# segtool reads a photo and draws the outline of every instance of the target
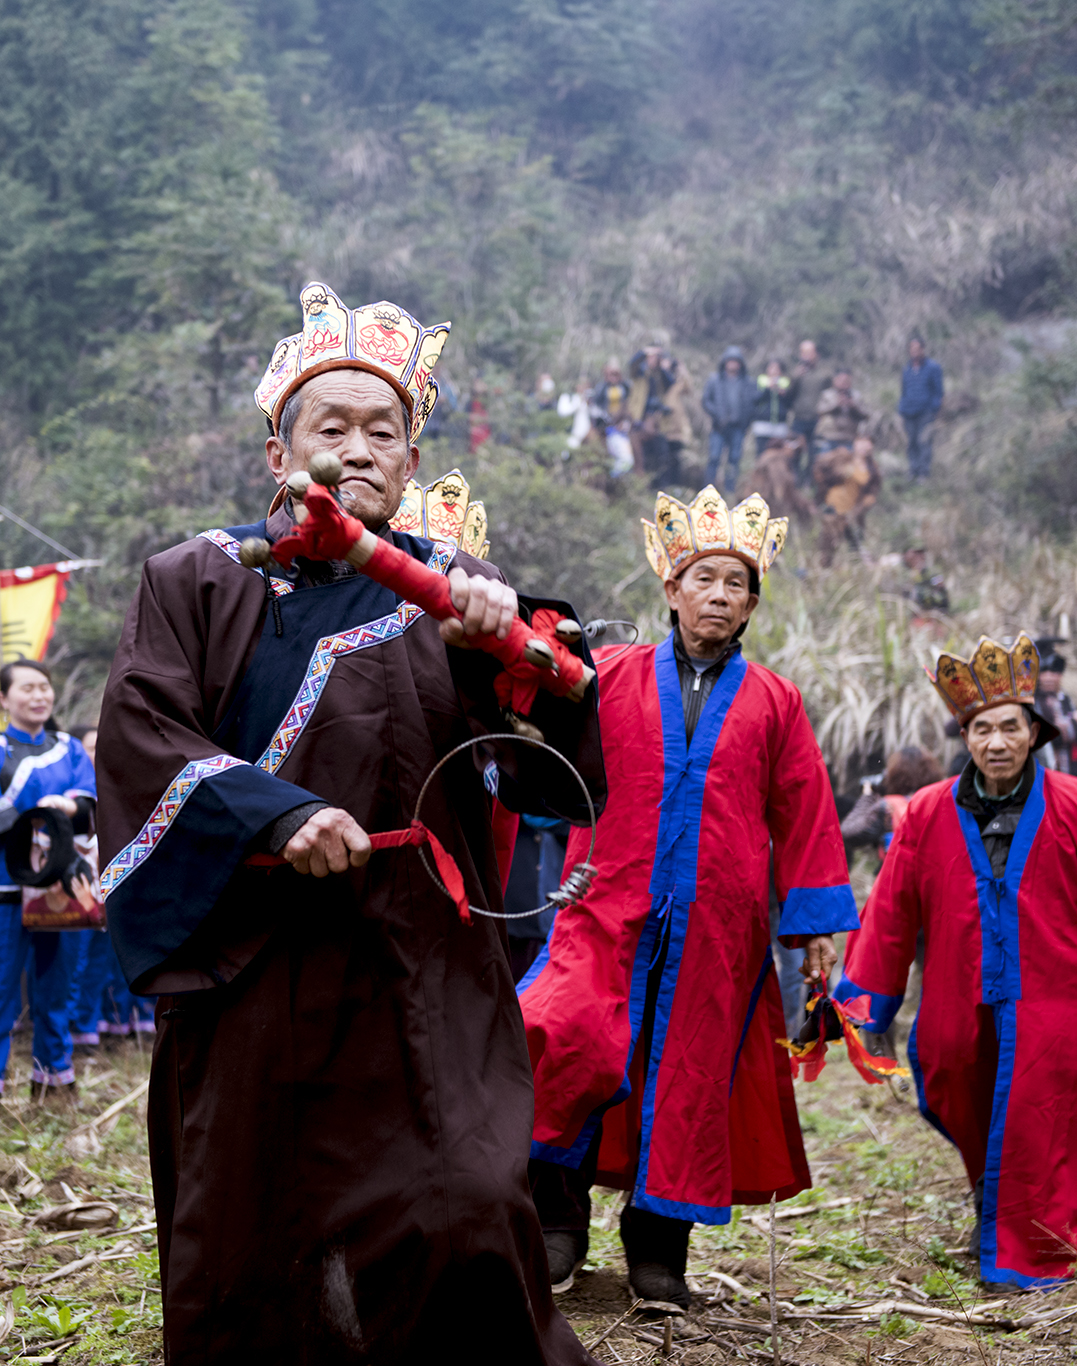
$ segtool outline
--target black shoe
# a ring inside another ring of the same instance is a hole
[[[78,1091],[76,1082],[52,1085],[48,1083],[31,1081],[29,1092],[31,1102],[42,1104],[48,1101],[59,1099],[66,1104],[73,1104],[77,1101]]]
[[[588,1236],[586,1232],[560,1231],[543,1231],[543,1238],[548,1261],[552,1293],[559,1294],[568,1291],[573,1285],[575,1271],[582,1266],[586,1258],[588,1247]]]
[[[684,1312],[690,1307],[691,1296],[683,1276],[658,1263],[642,1263],[629,1268],[629,1283],[633,1294],[644,1302],[641,1308],[671,1312]]]
[[[692,1222],[673,1219],[636,1208],[630,1204],[621,1209],[620,1230],[629,1272],[629,1282],[634,1294],[645,1302],[643,1307],[673,1312],[687,1310],[692,1300],[684,1278]]]

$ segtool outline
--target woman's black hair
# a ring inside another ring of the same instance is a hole
[[[41,662],[20,656],[16,659],[5,663],[0,670],[0,694],[6,695],[10,689],[13,681],[13,670],[18,667],[30,668],[39,672],[52,684],[52,677],[50,669]]]

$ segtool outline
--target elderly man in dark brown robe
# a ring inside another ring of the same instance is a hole
[[[281,490],[266,523],[207,533],[147,561],[107,688],[100,728],[100,832],[110,928],[133,989],[161,995],[150,1097],[150,1139],[162,1269],[166,1357],[168,1363],[428,1363],[450,1354],[475,1363],[565,1366],[592,1361],[552,1304],[541,1235],[526,1181],[533,1108],[531,1069],[499,921],[478,916],[466,925],[408,847],[371,851],[367,833],[407,827],[423,782],[441,756],[470,736],[506,729],[491,683],[500,666],[486,653],[453,648],[476,631],[506,633],[518,601],[495,569],[445,543],[388,527],[419,458],[414,442],[437,394],[429,374],[446,336],[386,303],[349,311],[323,284],[303,290],[304,331],[278,345],[256,398],[272,424],[267,460]],[[448,579],[463,621],[438,623],[344,563],[298,559],[288,574],[244,567],[238,550],[246,535],[278,540],[296,525],[284,481],[320,451],[337,455],[345,467],[340,498],[349,512]],[[583,793],[558,760],[534,748],[492,743],[452,759],[429,787],[421,817],[458,863],[472,908],[501,910],[487,788],[499,776],[503,801],[578,822],[586,818]],[[581,703],[540,692],[529,718],[581,771],[599,802],[604,788],[593,687]]]

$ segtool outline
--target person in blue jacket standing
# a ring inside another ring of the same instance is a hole
[[[915,335],[909,340],[908,351],[909,360],[903,370],[901,396],[897,409],[904,422],[908,443],[907,452],[911,479],[918,481],[926,480],[930,473],[932,458],[933,426],[942,404],[944,391],[943,372],[940,364],[927,356],[925,344],[921,337]]]
[[[52,807],[71,817],[75,833],[88,833],[93,827],[96,804],[96,784],[93,766],[80,742],[56,728],[51,718],[55,697],[48,668],[35,660],[19,659],[0,667],[0,701],[10,720],[0,740],[0,842],[4,839],[22,813],[36,807]],[[21,977],[25,966],[29,978],[33,1032],[33,1067],[30,1094],[41,1100],[55,1088],[74,1087],[70,1022],[70,999],[79,956],[80,934],[68,931],[24,931],[22,924],[22,889],[12,882],[0,845],[0,1092],[10,1053],[12,1030],[21,1012]]]
[[[712,420],[706,475],[707,484],[716,484],[723,453],[727,452],[725,491],[731,497],[735,492],[745,435],[755,413],[758,393],[756,382],[747,372],[743,350],[736,346],[728,346],[722,356],[716,372],[711,375],[705,386],[701,401],[702,406]]]

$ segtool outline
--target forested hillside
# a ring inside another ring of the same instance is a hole
[[[1077,606],[1071,537],[1077,506],[1077,349],[1065,322],[1077,313],[1077,157],[1077,2],[1056,0],[472,0],[0,0],[0,500],[79,553],[106,561],[74,587],[52,650],[67,684],[67,720],[90,715],[144,557],[202,529],[257,517],[270,497],[252,392],[276,337],[296,327],[298,288],[323,277],[352,305],[389,296],[428,321],[453,320],[443,368],[462,392],[480,377],[491,387],[495,439],[474,461],[445,439],[424,449],[430,474],[461,461],[491,510],[493,556],[523,587],[571,590],[582,612],[624,613],[656,626],[659,604],[641,564],[637,517],[649,501],[641,483],[611,501],[602,481],[559,461],[560,435],[526,420],[522,398],[545,369],[565,388],[659,335],[700,383],[727,342],[744,346],[753,364],[811,334],[827,357],[850,364],[873,407],[887,486],[870,533],[874,552],[925,541],[948,576],[957,606],[954,645],[975,628],[1043,627]],[[937,725],[905,696],[929,647],[863,563],[847,557],[823,574],[807,531],[787,551],[754,646],[802,683],[837,752]],[[949,394],[934,480],[922,490],[905,483],[894,406],[905,338],[918,327],[947,371]],[[0,547],[6,566],[41,560],[43,547],[4,522]]]

